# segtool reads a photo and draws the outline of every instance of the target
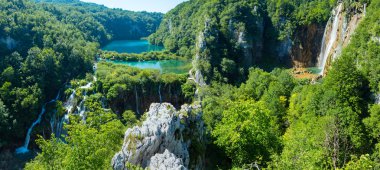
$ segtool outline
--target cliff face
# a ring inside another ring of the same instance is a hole
[[[244,1],[240,0],[232,1],[215,1],[195,0],[186,2],[177,6],[177,7],[166,14],[157,32],[153,34],[149,37],[150,42],[157,44],[163,44],[166,49],[186,57],[196,60],[194,66],[195,66],[194,73],[198,70],[201,72],[206,83],[217,73],[227,77],[233,77],[236,75],[241,75],[241,69],[247,69],[260,61],[262,57],[264,26],[264,1]],[[222,68],[223,60],[226,67]],[[216,8],[217,6],[218,10],[212,10]]]
[[[167,13],[159,29],[150,38],[151,43],[164,44],[167,49],[184,56],[195,58],[198,69],[202,72],[206,84],[215,72],[219,73],[230,81],[239,76],[249,67],[259,66],[273,68],[266,65],[279,65],[287,67],[321,67],[321,59],[328,66],[331,62],[330,55],[338,56],[341,50],[348,42],[350,36],[364,12],[349,6],[347,8],[342,5],[331,3],[325,4],[327,9],[321,9],[323,13],[313,13],[314,18],[310,16],[303,18],[291,18],[292,12],[284,11],[275,6],[276,2],[272,1],[244,1],[240,0],[232,1],[213,1],[195,0],[184,3]],[[300,6],[293,6],[303,10],[307,15],[315,2],[310,1]],[[199,50],[200,36],[204,46],[200,46],[205,50]],[[222,70],[228,66],[235,67],[232,69]],[[332,45],[328,46],[330,39],[334,39]],[[338,27],[334,27],[334,21],[338,21]],[[216,7],[218,10],[210,10]],[[328,14],[331,7],[331,15]],[[324,23],[330,17],[329,21]]]
[[[293,67],[311,67],[316,65],[321,45],[321,42],[324,31],[324,26],[319,24],[311,24],[311,25],[298,28],[296,31],[295,30],[293,44],[291,48],[290,55]]]
[[[151,103],[156,102],[168,102],[173,104],[177,109],[186,102],[186,101],[182,92],[181,85],[182,81],[177,81],[179,82],[167,83],[169,84],[159,83],[141,84],[133,86],[133,88],[128,89],[125,93],[121,94],[115,98],[110,99],[108,102],[111,108],[115,113],[122,114],[126,110],[132,110],[139,115],[141,115],[149,109]]]
[[[320,53],[318,57],[318,61],[317,66],[322,69],[321,76],[327,73],[328,69],[333,61],[341,54],[343,48],[348,45],[352,35],[361,20],[363,16],[364,12],[356,11],[355,13],[351,11],[346,7],[342,4],[338,4],[338,6],[332,11],[332,15],[329,21],[326,26],[321,45]]]
[[[361,19],[363,14],[359,11],[354,14],[348,11],[342,4],[338,4],[336,8],[335,7],[331,13],[331,16],[329,20],[326,25],[320,24],[312,24],[308,26],[298,28],[295,32],[292,41],[292,45],[291,50],[289,54],[290,55],[293,67],[319,67],[322,69],[328,68],[338,55],[339,56],[343,48],[348,44],[352,34],[355,30]]]
[[[176,111],[174,107],[170,104],[166,103],[161,104],[153,103],[150,107],[149,112],[146,113],[147,119],[143,122],[141,126],[136,126],[127,130],[125,134],[124,143],[121,151],[116,154],[112,160],[112,167],[117,170],[128,169],[124,166],[127,164],[137,165],[145,168],[149,167],[151,169],[169,168],[182,169],[202,169],[203,165],[204,145],[204,126],[201,118],[202,114],[200,105],[183,105],[179,111]]]
[[[245,27],[241,30],[235,29],[229,30],[234,33],[234,37],[232,37],[232,40],[236,42],[236,46],[240,49],[243,55],[243,57],[240,62],[241,62],[243,67],[248,68],[261,60],[262,57],[263,43],[264,23],[262,19],[258,19],[255,24],[256,29],[254,33],[248,33],[248,32]]]

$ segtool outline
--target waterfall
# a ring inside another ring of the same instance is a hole
[[[139,108],[138,102],[139,104],[138,99],[138,95],[136,85],[135,86],[134,91],[135,91],[136,105],[136,111],[138,115],[140,115],[139,110],[139,109],[138,106]]]
[[[160,83],[158,87],[158,91],[160,102],[161,104],[162,102],[161,89],[161,85]]]
[[[28,146],[30,141],[30,136],[32,132],[34,127],[41,122],[42,117],[46,110],[47,103],[48,104],[53,103],[57,101],[59,97],[60,91],[59,91],[55,99],[52,100],[44,104],[39,115],[38,116],[37,120],[33,122],[29,129],[28,129],[26,137],[24,143],[24,145],[16,149],[16,153],[19,154],[26,153],[30,150],[28,150]]]
[[[75,103],[75,95],[76,93],[74,89],[71,95],[70,95],[68,99],[64,104],[64,108],[66,109],[67,113],[71,113]]]
[[[54,131],[55,117],[56,113],[53,113],[51,118],[50,121],[50,125],[53,133]]]
[[[82,100],[77,108],[78,113],[80,117],[81,117],[84,122],[85,120],[85,114],[86,108],[84,104],[86,100],[87,97],[86,92],[85,92],[83,100]]]
[[[64,122],[68,122],[69,120],[69,115],[73,110],[73,109],[75,102],[75,95],[76,93],[74,89],[73,91],[67,100],[64,104],[63,107],[65,108],[66,112],[66,114],[57,122],[56,126],[57,126],[55,134],[56,137],[60,137],[61,133],[62,133],[63,125]]]
[[[329,24],[326,25],[325,31],[322,39],[322,43],[320,53],[318,60],[318,67],[322,70],[319,75],[323,75],[325,71],[326,63],[328,59],[329,54],[330,54],[334,44],[337,38],[337,35],[339,27],[339,13],[341,12],[342,8],[342,3],[340,3],[336,10],[335,8],[334,15],[335,15],[332,21],[332,28],[329,37],[327,37],[327,35],[329,32]],[[326,46],[325,42],[326,38],[330,38]],[[330,18],[330,22],[331,20],[333,18]]]
[[[85,113],[86,109],[86,108],[84,104],[87,98],[87,89],[88,89],[92,86],[92,82],[88,83],[87,85],[79,87],[82,89],[85,89],[83,96],[83,100],[82,100],[77,108],[77,110],[79,115],[82,119],[84,122],[86,119]]]
[[[80,87],[80,89],[87,89],[91,87],[92,86],[92,82],[89,83],[85,85]]]

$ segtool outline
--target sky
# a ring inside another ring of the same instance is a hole
[[[159,12],[165,13],[174,8],[174,7],[182,2],[187,1],[185,0],[80,0],[86,2],[91,2],[104,5],[111,8],[121,8],[126,10],[137,11]]]

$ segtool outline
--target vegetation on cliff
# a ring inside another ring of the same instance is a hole
[[[64,85],[72,79],[78,77],[84,77],[86,73],[92,71],[93,62],[100,44],[112,39],[131,38],[141,38],[141,36],[149,36],[161,20],[162,14],[154,13],[136,13],[128,11],[109,9],[103,6],[79,2],[66,4],[48,3],[36,3],[24,0],[11,1],[7,0],[0,0],[0,54],[1,58],[0,67],[1,76],[0,81],[0,97],[4,107],[4,112],[1,116],[0,127],[0,148],[20,145],[20,141],[25,137],[26,130],[37,116],[43,104],[53,99]],[[120,29],[131,28],[129,32]]]
[[[35,159],[26,165],[26,169],[60,169],[64,167],[70,169],[109,169],[112,157],[120,149],[126,128],[141,123],[145,118],[144,113],[152,102],[171,102],[175,107],[201,99],[202,117],[206,130],[205,143],[196,143],[190,148],[205,154],[195,161],[205,162],[204,169],[248,169],[256,167],[271,169],[380,169],[380,108],[379,104],[380,84],[380,59],[380,0],[343,0],[346,15],[353,15],[359,10],[366,14],[348,45],[332,64],[325,77],[313,80],[294,78],[288,69],[277,68],[264,70],[256,67],[261,61],[270,60],[271,55],[280,55],[277,46],[292,37],[295,29],[312,24],[324,24],[329,17],[331,9],[338,3],[333,0],[191,0],[181,4],[164,16],[158,31],[148,38],[153,43],[163,45],[168,51],[139,54],[122,54],[104,51],[100,56],[107,59],[127,60],[167,59],[182,56],[193,59],[194,67],[190,74],[199,72],[194,75],[180,74],[162,74],[156,70],[145,70],[103,62],[97,63],[96,80],[91,88],[87,90],[85,121],[78,115],[70,115],[70,124],[64,124],[68,134],[61,137],[41,138],[37,142],[41,151]],[[133,13],[67,0],[62,0],[59,5],[53,4],[48,0],[38,4],[21,0],[13,1],[0,0],[0,55],[4,56],[0,64],[0,147],[6,146],[24,136],[23,132],[39,110],[42,103],[54,97],[65,82],[78,78],[93,80],[92,74],[85,74],[92,69],[92,63],[97,55],[99,44],[113,38],[133,38],[113,27],[122,28],[126,25],[112,25],[109,20],[117,22],[127,20]],[[135,13],[143,19],[141,28],[148,34],[155,27],[145,22],[161,20],[160,14]],[[70,82],[78,91],[77,95],[85,93],[79,87],[86,84],[85,80],[79,81]],[[201,78],[204,73],[207,85],[199,85],[194,82]],[[61,115],[62,106],[59,102],[54,106]],[[64,92],[66,99],[72,89]],[[365,2],[368,7],[366,12],[362,7]],[[112,20],[114,14],[120,19]],[[88,13],[79,13],[91,9]],[[278,68],[284,65],[273,65]]]

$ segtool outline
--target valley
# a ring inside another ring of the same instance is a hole
[[[142,169],[312,169],[380,169],[380,140],[379,136],[380,108],[378,97],[380,93],[380,43],[378,39],[380,31],[380,0],[374,0],[265,0],[191,0],[180,3],[167,13],[129,11],[76,0],[0,0],[0,169],[113,169],[117,170]]]

